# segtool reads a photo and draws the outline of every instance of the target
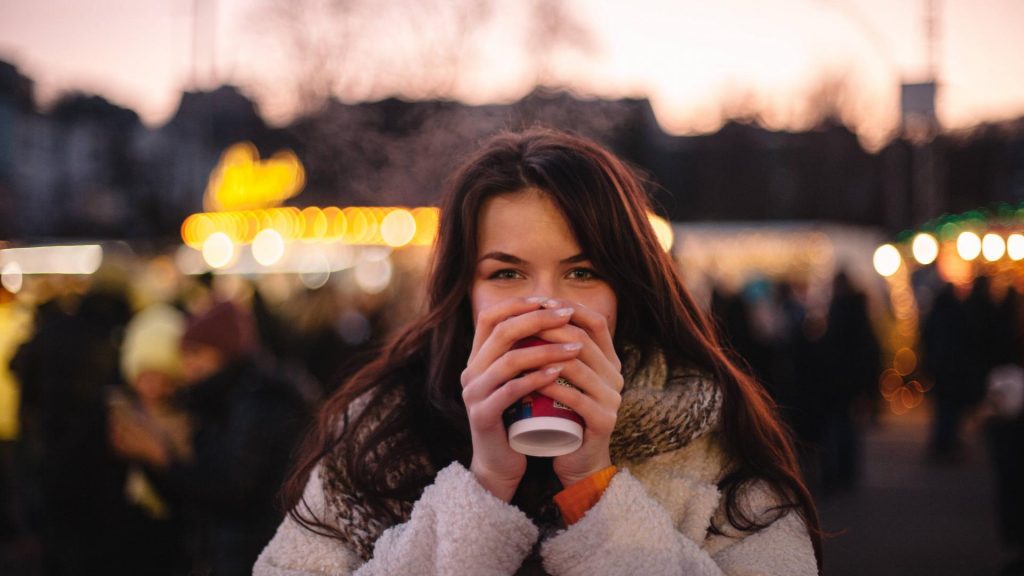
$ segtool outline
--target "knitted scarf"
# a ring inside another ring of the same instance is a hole
[[[642,362],[638,353],[628,349],[623,353],[623,374],[627,375],[616,426],[610,441],[612,462],[635,461],[679,449],[709,431],[717,424],[722,403],[722,391],[713,379],[694,369],[677,368],[669,371],[663,354],[656,352]],[[334,518],[323,519],[341,528],[345,542],[366,561],[371,557],[374,544],[384,530],[393,525],[407,521],[414,503],[390,499],[368,499],[353,488],[348,475],[344,457],[336,451],[324,459],[321,471],[328,511]],[[408,473],[434,473],[425,454],[408,457],[387,467],[383,481],[389,483]],[[405,400],[401,392],[394,392],[379,402],[367,425],[356,431],[356,443],[364,440],[377,414],[384,415]],[[369,456],[370,460],[381,461],[390,457],[388,443],[377,447]],[[357,400],[349,414],[362,410],[366,403]]]

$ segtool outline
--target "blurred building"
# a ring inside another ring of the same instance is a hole
[[[183,92],[177,111],[166,124],[147,133],[136,142],[135,161],[140,168],[137,201],[142,219],[151,224],[152,233],[174,235],[185,218],[191,213],[202,211],[202,202],[208,179],[222,152],[232,144],[241,141],[251,141],[267,155],[290,143],[282,140],[283,131],[269,128],[261,118],[254,102],[233,86],[223,86],[211,92]]]
[[[453,101],[407,101],[392,99],[353,105],[331,100],[318,110],[279,129],[265,125],[254,102],[233,86],[183,94],[176,114],[164,125],[150,130],[133,113],[95,96],[67,95],[50,110],[40,113],[32,98],[32,82],[11,65],[0,63],[0,237],[38,240],[53,237],[93,237],[177,240],[180,224],[187,215],[201,210],[206,181],[224,149],[238,141],[252,141],[265,158],[284,147],[295,151],[306,168],[305,192],[289,202],[298,205],[433,205],[454,165],[484,137],[502,129],[516,129],[540,124],[574,131],[599,140],[647,174],[658,205],[674,221],[714,220],[747,221],[812,220],[876,227],[893,234],[946,212],[956,212],[1000,202],[1024,201],[1024,119],[955,133],[940,133],[927,143],[928,157],[907,131],[876,152],[864,148],[853,131],[829,116],[804,133],[768,130],[753,120],[729,122],[712,135],[674,136],[663,132],[647,99],[585,99],[563,91],[540,89],[511,104],[472,106]]]

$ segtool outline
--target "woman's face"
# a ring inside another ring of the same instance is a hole
[[[546,195],[534,189],[494,196],[485,201],[479,213],[476,268],[471,290],[474,324],[480,311],[503,299],[542,296],[584,306],[603,315],[613,337],[616,323],[617,299],[611,287],[584,256],[567,222],[554,202]]]

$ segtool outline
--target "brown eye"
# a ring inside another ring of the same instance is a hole
[[[497,271],[488,276],[488,279],[499,280],[509,280],[518,279],[523,276],[517,271],[513,269],[502,269]]]
[[[568,276],[570,279],[584,281],[599,279],[600,278],[594,269],[587,268],[575,268],[569,272]]]

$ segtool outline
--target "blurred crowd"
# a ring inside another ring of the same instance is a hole
[[[127,282],[94,281],[80,290],[57,288],[27,312],[32,324],[8,355],[6,369],[18,384],[17,435],[0,443],[0,574],[249,575],[256,557],[283,518],[275,497],[290,467],[292,455],[320,399],[329,394],[383,330],[375,309],[346,301],[331,282],[315,289],[302,288],[284,305],[271,306],[258,288],[237,278],[227,297],[210,275],[190,279],[168,302],[134,303]],[[20,305],[6,292],[0,309],[12,310]]]
[[[1015,286],[994,286],[990,278],[982,275],[965,285],[942,284],[922,325],[921,335],[925,370],[933,383],[933,422],[929,446],[929,459],[937,465],[955,465],[965,457],[964,427],[967,422],[980,423],[994,473],[998,528],[1004,542],[1015,554],[1003,574],[1024,575],[1024,401],[1024,302]]]
[[[98,278],[83,286],[40,288],[30,307],[0,289],[0,397],[4,378],[18,383],[16,426],[0,413],[0,574],[249,574],[254,560],[283,517],[275,499],[296,447],[317,406],[415,306],[415,299],[393,291],[375,296],[349,290],[334,280],[314,288],[295,284],[285,291],[239,277],[187,276],[171,294],[141,299],[132,291],[130,274],[116,283]],[[830,282],[827,299],[812,300],[808,284],[754,280],[735,290],[715,288],[708,304],[730,350],[768,387],[797,437],[808,482],[823,499],[857,489],[862,477],[862,437],[887,408],[879,392],[879,377],[891,355],[878,319],[887,311],[842,270]],[[955,466],[963,454],[965,421],[983,421],[997,484],[1000,526],[1007,543],[1019,549],[1024,539],[1022,394],[1024,385],[1024,304],[1012,286],[997,289],[982,275],[969,285],[940,285],[922,302],[916,378],[926,382],[934,416],[927,462]]]
[[[749,282],[740,292],[729,292],[719,288],[712,293],[711,309],[729,346],[767,388],[775,399],[796,436],[809,483],[821,493],[827,494],[855,488],[860,476],[860,438],[863,427],[875,419],[878,408],[877,380],[881,371],[882,351],[872,323],[867,295],[854,285],[847,273],[841,271],[833,279],[828,307],[818,310],[808,304],[808,285],[790,282],[773,283],[763,280]]]
[[[710,306],[729,346],[766,386],[775,399],[796,436],[810,486],[823,499],[856,490],[862,481],[864,433],[878,422],[887,405],[880,393],[880,378],[892,361],[866,293],[842,270],[833,277],[828,305],[818,312],[809,303],[807,286],[785,282],[751,281],[739,291],[714,290]],[[920,456],[928,466],[955,466],[963,462],[970,447],[965,428],[980,431],[995,478],[996,515],[1004,544],[1014,555],[1005,574],[1024,574],[1024,344],[1024,303],[1016,287],[1004,280],[997,287],[990,277],[982,275],[965,284],[943,283],[935,276],[922,280],[917,287],[921,310],[916,349],[921,361],[904,376],[926,390],[932,416],[927,453]]]

